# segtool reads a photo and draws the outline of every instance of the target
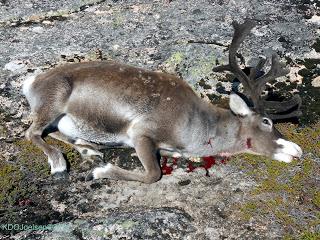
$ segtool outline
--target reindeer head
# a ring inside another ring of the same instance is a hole
[[[243,84],[244,94],[251,101],[253,106],[252,111],[247,105],[237,94],[231,94],[230,99],[230,107],[233,112],[238,115],[241,123],[241,134],[247,138],[247,152],[268,156],[278,161],[289,162],[295,157],[301,157],[302,151],[298,145],[292,142],[285,140],[279,132],[275,128],[271,119],[285,119],[299,116],[302,114],[300,110],[301,102],[300,96],[296,95],[290,99],[285,101],[267,101],[265,97],[261,95],[265,89],[266,83],[286,74],[289,72],[279,60],[277,55],[273,54],[270,70],[264,75],[257,77],[258,73],[263,67],[266,62],[266,58],[261,57],[259,62],[255,67],[251,67],[248,76],[243,72],[238,64],[237,57],[237,51],[239,47],[256,23],[251,20],[247,20],[242,24],[233,21],[234,33],[232,41],[229,47],[229,64],[217,67],[213,69],[215,72],[226,70],[232,72],[238,80]]]
[[[271,119],[255,112],[250,109],[242,98],[235,94],[230,94],[230,108],[233,113],[237,115],[241,124],[240,131],[240,135],[242,139],[245,139],[246,143],[246,152],[255,154],[268,156],[276,160],[286,162],[290,162],[295,157],[300,158],[302,154],[301,148],[296,144],[292,142],[285,140],[281,134],[277,130],[273,125],[273,123]]]

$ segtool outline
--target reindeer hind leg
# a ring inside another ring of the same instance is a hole
[[[32,114],[32,118],[33,122],[29,128],[26,133],[26,138],[31,141],[37,146],[47,155],[48,159],[51,169],[51,174],[61,175],[58,173],[64,173],[67,169],[67,164],[60,150],[46,143],[42,137],[44,131],[51,123],[55,121],[55,119],[60,116],[47,110],[40,109],[37,112]]]
[[[49,136],[72,146],[75,150],[79,152],[83,160],[84,158],[85,162],[92,162],[98,158],[101,161],[103,161],[103,153],[98,150],[101,149],[101,146],[97,144],[91,143],[87,141],[83,140],[79,138],[77,139],[73,139],[69,137],[58,131],[57,132],[53,132],[49,134]]]

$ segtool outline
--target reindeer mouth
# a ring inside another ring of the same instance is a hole
[[[293,158],[301,158],[302,154],[302,151],[300,147],[296,144],[292,142],[279,138],[276,142],[280,147],[277,149],[275,154],[273,154],[273,159],[284,162],[288,163],[292,161]]]

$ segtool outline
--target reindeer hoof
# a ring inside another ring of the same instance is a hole
[[[52,176],[54,180],[67,180],[69,176],[68,172],[65,170],[66,171],[58,172],[54,173]]]

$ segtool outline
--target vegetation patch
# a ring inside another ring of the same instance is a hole
[[[22,139],[24,140],[19,140],[13,143],[19,151],[15,157],[13,162],[0,161],[0,205],[10,204],[11,205],[19,204],[19,202],[29,199],[32,194],[37,192],[38,189],[37,184],[37,179],[47,179],[50,175],[50,168],[45,154],[37,147],[29,141]],[[73,170],[78,168],[80,155],[71,146],[52,139],[48,137],[47,142],[51,145],[55,145],[61,149],[70,165]]]
[[[320,121],[317,122],[307,127],[301,127],[295,124],[281,123],[277,124],[276,127],[280,132],[290,140],[296,143],[302,148],[304,152],[309,152],[314,154],[320,157]]]
[[[24,176],[23,172],[21,171],[20,171],[19,167],[0,161],[0,179],[1,177],[0,186],[0,205],[5,205],[6,203],[12,205],[16,203],[18,199],[26,195],[28,190],[22,184],[22,180]]]
[[[308,127],[301,128],[298,125],[281,123],[276,126],[287,138],[301,146],[304,152],[304,158],[300,160],[294,160],[289,164],[277,161],[264,157],[245,154],[235,157],[231,162],[256,180],[258,184],[256,188],[251,191],[252,199],[241,206],[241,214],[245,222],[255,218],[267,222],[273,219],[278,223],[282,225],[287,232],[285,239],[319,239],[319,233],[317,227],[320,223],[320,195],[317,177],[320,173],[319,161],[320,151],[320,121]]]

